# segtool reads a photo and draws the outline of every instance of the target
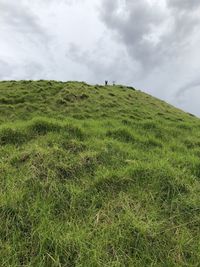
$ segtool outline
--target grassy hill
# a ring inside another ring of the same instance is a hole
[[[0,266],[77,267],[170,266],[199,266],[200,260],[200,120],[148,95],[129,87],[119,86],[93,86],[77,82],[31,81],[11,82],[0,82]]]

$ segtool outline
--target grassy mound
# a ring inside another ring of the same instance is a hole
[[[134,89],[121,86],[93,86],[78,82],[31,81],[11,82],[0,82],[0,256],[0,266],[65,266],[110,267],[133,266],[199,266],[200,258],[200,236],[199,232],[200,222],[200,120],[189,114],[185,113],[161,101]]]

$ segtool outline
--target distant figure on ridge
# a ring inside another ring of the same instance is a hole
[[[108,85],[108,81],[106,79],[105,84],[106,87]]]

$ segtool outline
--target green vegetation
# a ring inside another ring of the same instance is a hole
[[[38,267],[78,267],[169,266],[199,266],[200,258],[200,120],[148,95],[129,87],[117,86],[93,86],[78,82],[30,81],[10,82],[0,82],[0,260],[0,266],[7,267],[33,266]]]

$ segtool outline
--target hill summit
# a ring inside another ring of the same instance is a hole
[[[89,85],[83,82],[42,81],[10,81],[0,82],[0,253],[0,266],[50,266],[75,267],[168,266],[199,266],[200,258],[200,141],[200,120],[166,103],[133,88],[119,85],[111,86]]]

